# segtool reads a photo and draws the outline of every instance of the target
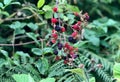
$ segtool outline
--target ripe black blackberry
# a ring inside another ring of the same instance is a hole
[[[71,36],[69,38],[68,36],[68,41],[72,43],[76,43],[78,41]]]
[[[55,50],[54,49],[53,54],[58,55],[58,50]]]
[[[58,25],[56,25],[55,28],[56,31],[59,32],[61,31],[61,27]]]

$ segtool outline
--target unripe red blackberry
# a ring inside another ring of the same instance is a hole
[[[61,30],[61,32],[65,32],[66,31],[64,27],[62,27]]]
[[[70,45],[67,43],[66,44],[65,42],[64,47],[68,49]]]
[[[61,57],[60,56],[56,56],[55,59],[57,61],[61,59]]]
[[[71,56],[75,54],[73,51],[69,51],[71,52],[69,53]]]
[[[81,25],[81,21],[79,21],[78,20],[77,25]]]
[[[73,51],[74,49],[74,47],[73,46],[69,46],[68,49],[69,51]]]
[[[56,33],[56,30],[52,30],[52,33]]]
[[[56,8],[55,6],[53,9],[53,12],[57,12],[58,10],[57,6]]]
[[[64,64],[68,64],[70,62],[68,60],[64,60]]]
[[[58,22],[59,21],[55,18],[51,18],[51,22],[54,24]]]
[[[76,24],[72,26],[73,29],[79,31],[80,29],[79,25]]]
[[[53,39],[48,43],[51,45],[55,44],[57,42],[55,41],[57,40]]]
[[[73,32],[71,36],[75,38],[78,34],[78,32]]]
[[[52,37],[55,39],[59,38],[57,37],[59,36],[55,33],[52,33]]]

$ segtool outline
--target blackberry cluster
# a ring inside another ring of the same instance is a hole
[[[53,27],[52,33],[51,36],[49,43],[50,47],[51,46],[54,44],[55,46],[55,50],[54,48],[53,53],[55,56],[55,60],[58,60],[63,59],[65,64],[68,64],[73,63],[74,59],[75,59],[79,56],[77,52],[78,52],[78,48],[72,46],[72,44],[74,44],[80,40],[79,38],[82,32],[83,26],[82,22],[83,23],[86,22],[89,18],[89,17],[88,13],[83,14],[83,15],[80,13],[74,12],[76,13],[73,13],[76,17],[83,18],[79,21],[78,21],[72,25],[68,26],[70,25],[65,25],[68,27],[64,27],[65,24],[64,23],[60,18],[51,18],[51,24]],[[58,11],[59,10],[58,7],[55,6],[53,9],[53,12],[57,14],[59,14]],[[67,29],[65,28],[70,28],[72,31],[71,35],[67,35]]]

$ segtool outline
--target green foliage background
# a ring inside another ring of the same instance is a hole
[[[56,82],[111,82],[115,82],[115,81],[119,82],[120,73],[119,69],[120,57],[120,7],[120,0],[59,0],[61,5],[63,6],[60,6],[61,18],[65,19],[64,20],[64,21],[71,20],[73,21],[69,21],[69,25],[70,24],[75,21],[74,20],[74,15],[73,17],[70,13],[66,16],[64,16],[63,8],[70,12],[78,12],[82,10],[84,12],[88,12],[90,16],[90,18],[89,23],[85,29],[84,37],[83,41],[74,44],[74,46],[79,48],[79,56],[80,57],[75,60],[76,65],[83,64],[85,65],[85,69],[79,69],[77,68],[64,65],[63,61],[55,61],[53,51],[54,47],[46,47],[47,40],[49,40],[49,35],[51,34],[51,30],[52,28],[50,24],[50,17],[51,19],[53,13],[52,10],[54,4],[55,6],[55,1],[53,0],[39,0],[4,0],[0,0],[0,82],[16,82],[14,81],[21,82],[49,82]],[[96,60],[95,65],[99,64],[103,64],[103,68],[99,69],[100,68],[96,68],[92,71],[88,73],[87,71],[92,65],[91,59],[92,59]],[[42,42],[40,38],[46,39]],[[115,62],[117,62],[118,67],[115,63]],[[24,80],[25,81],[20,81],[20,80]],[[114,70],[113,72],[113,68],[114,66]]]

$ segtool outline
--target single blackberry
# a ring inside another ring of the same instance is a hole
[[[66,56],[62,56],[62,59],[65,60],[68,58]]]
[[[53,53],[56,55],[58,55],[58,50],[54,50]]]
[[[57,26],[56,24],[55,29],[57,32],[61,31],[61,27],[58,25]]]
[[[76,43],[78,41],[75,39],[73,39],[72,43]]]
[[[71,37],[68,37],[68,41],[71,42],[73,41],[73,37],[69,36]]]
[[[72,43],[76,43],[77,41],[77,40],[70,36],[68,39],[68,41]]]
[[[63,44],[62,43],[58,43],[58,48],[60,51],[63,47]]]

